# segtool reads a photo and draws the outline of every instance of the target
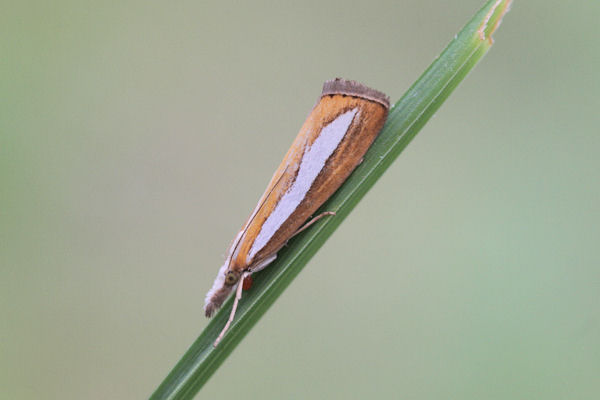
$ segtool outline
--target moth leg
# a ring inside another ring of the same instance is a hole
[[[223,329],[215,341],[212,347],[216,347],[223,337],[226,332],[229,328],[234,318],[237,307],[242,294],[243,281],[248,274],[248,272],[244,272],[240,278],[239,281],[232,309],[228,320]]]
[[[259,271],[263,269],[270,264],[276,259],[277,255],[278,254],[273,254],[273,255],[267,258],[255,266],[254,266],[249,269],[249,274],[254,273]]]
[[[290,238],[295,236],[303,231],[322,218],[329,215],[336,215],[336,213],[332,211],[328,211],[320,214],[313,218],[303,226],[296,231]]]

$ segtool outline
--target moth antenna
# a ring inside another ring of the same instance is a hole
[[[266,203],[268,199],[275,189],[277,185],[284,176],[289,166],[288,164],[284,170],[275,183],[272,188],[269,192],[264,198],[262,202],[258,205],[256,209],[253,213],[243,229],[242,228],[242,233],[245,233],[247,227],[251,224],[258,213]],[[233,255],[237,248],[241,240],[242,235],[239,236],[240,239],[231,250],[230,254]]]
[[[222,339],[224,335],[229,328],[234,318],[237,308],[239,301],[241,298],[244,279],[249,275],[249,272],[244,272],[240,278],[236,291],[236,293],[232,309],[228,320],[223,329],[215,341],[212,347],[216,347]]]

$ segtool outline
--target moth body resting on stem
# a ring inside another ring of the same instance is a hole
[[[356,82],[338,78],[324,83],[323,90],[319,100],[308,117],[252,213],[230,246],[227,257],[205,299],[205,313],[209,318],[220,307],[237,285],[236,296],[229,320],[215,342],[216,346],[232,322],[241,293],[244,278],[264,268],[276,259],[277,253],[289,239],[322,217],[335,213],[327,212],[307,221],[318,209],[342,184],[359,164],[384,124],[389,108],[389,98],[384,94]]]

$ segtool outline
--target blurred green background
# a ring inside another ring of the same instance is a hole
[[[358,80],[387,93],[396,101],[484,2],[412,0],[353,3],[336,1],[226,3],[194,1],[54,2],[15,2],[5,5],[0,19],[0,316],[0,399],[135,399],[149,396],[208,322],[202,315],[203,298],[221,264],[225,250],[254,205],[317,98],[323,81],[337,76]],[[207,384],[199,398],[250,398],[565,399],[590,399],[600,397],[600,211],[599,151],[600,67],[599,2],[516,0],[495,37],[497,43]]]

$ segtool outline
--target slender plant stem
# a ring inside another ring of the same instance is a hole
[[[511,0],[490,0],[474,16],[439,56],[391,109],[385,125],[375,142],[366,154],[363,162],[343,185],[323,206],[319,212],[332,211],[337,214],[332,218],[324,218],[291,240],[287,246],[279,252],[277,260],[267,268],[254,276],[254,288],[241,300],[234,322],[217,348],[212,345],[226,322],[233,299],[228,300],[153,394],[150,399],[191,399],[239,343],[246,334],[298,274],[309,260],[419,131],[468,73],[487,52],[493,43],[491,36],[510,6]],[[200,318],[201,311],[191,318]]]

